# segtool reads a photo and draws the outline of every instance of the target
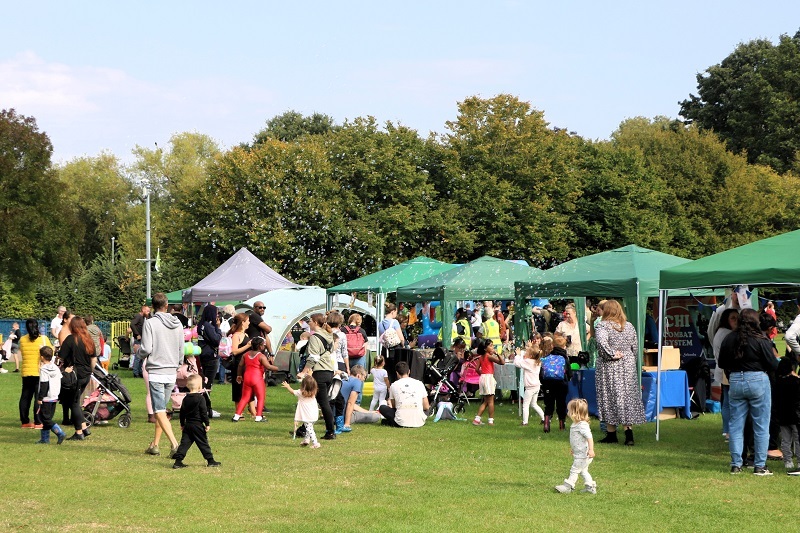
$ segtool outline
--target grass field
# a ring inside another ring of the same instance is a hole
[[[786,476],[781,462],[770,462],[775,476],[730,475],[719,415],[706,415],[696,420],[671,420],[663,422],[661,441],[656,443],[654,423],[636,429],[636,447],[597,444],[597,457],[590,470],[598,484],[598,495],[555,493],[552,488],[566,477],[571,462],[567,432],[542,433],[539,425],[521,428],[515,405],[506,402],[498,407],[496,427],[474,427],[467,422],[431,422],[417,431],[363,425],[316,450],[303,448],[289,437],[295,405],[293,397],[276,387],[268,390],[269,422],[260,424],[246,420],[233,425],[229,386],[214,387],[213,397],[224,418],[213,421],[209,439],[222,468],[208,469],[195,447],[185,459],[191,468],[172,470],[170,459],[142,454],[154,431],[143,409],[143,381],[121,372],[134,397],[134,418],[130,429],[121,429],[114,423],[96,428],[88,441],[46,446],[34,445],[40,432],[18,428],[19,373],[0,374],[0,439],[3,451],[0,506],[0,530],[69,531],[438,531],[584,531],[797,530],[797,519],[792,510],[800,480]],[[592,422],[596,440],[602,437],[596,420]]]

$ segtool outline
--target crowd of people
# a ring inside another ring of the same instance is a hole
[[[591,433],[584,428],[586,403],[567,402],[573,362],[584,355],[583,336],[596,370],[597,415],[606,433],[599,443],[618,444],[617,429],[624,428],[624,445],[634,445],[633,427],[646,422],[637,371],[638,335],[617,300],[603,300],[587,309],[587,323],[579,324],[574,304],[568,304],[560,314],[551,306],[533,309],[532,332],[524,348],[508,351],[512,334],[507,315],[493,302],[482,302],[477,310],[458,309],[451,325],[453,338],[449,353],[458,361],[453,371],[462,386],[482,400],[472,423],[493,425],[496,393],[495,368],[509,363],[522,372],[522,426],[528,426],[532,408],[546,433],[557,418],[560,432],[571,418],[570,442],[579,452],[569,478],[557,490],[570,492],[579,474],[584,476],[587,490],[597,490],[587,470],[594,452]],[[145,379],[148,420],[154,424],[154,435],[144,453],[160,456],[161,438],[167,438],[175,468],[181,468],[188,448],[196,443],[209,466],[217,466],[204,431],[220,413],[212,408],[212,385],[230,381],[235,423],[243,419],[247,410],[255,422],[265,421],[266,374],[278,371],[263,302],[257,302],[246,313],[206,304],[197,321],[199,355],[184,352],[184,328],[190,325],[180,306],[170,308],[164,295],[158,292],[149,307],[144,305],[129,326],[134,350],[130,369]],[[298,344],[303,354],[298,374],[299,391],[284,383],[298,399],[295,433],[303,445],[317,448],[363,422],[410,428],[420,427],[437,407],[430,399],[450,405],[448,394],[433,396],[432,384],[413,377],[408,361],[396,361],[395,351],[414,347],[415,337],[395,305],[387,302],[384,319],[376,325],[381,352],[368,372],[366,350],[369,337],[357,312],[345,317],[338,311],[311,314]],[[800,463],[793,463],[800,449],[797,426],[800,416],[800,377],[796,374],[799,352],[800,314],[786,332],[787,356],[780,359],[774,346],[774,307],[768,304],[762,312],[740,308],[739,298],[732,297],[711,317],[707,334],[718,362],[714,378],[722,384],[722,431],[730,446],[732,474],[752,465],[757,476],[771,474],[765,463],[768,456],[782,457],[789,475],[800,475]],[[9,335],[22,381],[19,405],[21,427],[41,430],[40,443],[48,444],[52,432],[60,442],[86,440],[92,431],[83,414],[82,397],[97,362],[106,359],[107,344],[91,316],[77,316],[61,306],[51,324],[50,336],[41,334],[37,319],[26,320],[24,335],[15,322]],[[180,443],[173,430],[167,404],[181,394],[180,418],[184,433]],[[371,375],[374,390],[369,408],[361,407],[364,383]],[[318,440],[313,427],[320,415],[326,429]],[[64,407],[60,426],[54,419],[57,403]],[[75,431],[68,439],[62,427],[72,425]],[[220,356],[222,346],[228,346],[225,358]],[[544,410],[539,405],[540,395],[544,395]]]

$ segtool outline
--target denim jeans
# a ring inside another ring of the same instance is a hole
[[[172,391],[174,387],[174,382],[166,384],[150,381],[149,386],[152,406],[154,413],[166,412],[167,401],[170,399]]]
[[[765,372],[731,372],[730,377],[730,420],[729,424],[730,434],[729,446],[731,455],[731,465],[741,467],[743,462],[742,455],[745,420],[749,412],[753,423],[755,456],[754,463],[755,467],[765,467],[769,438],[769,430],[771,406],[770,380]]]
[[[722,433],[729,434],[730,408],[730,402],[729,385],[721,385],[721,390],[722,400],[721,404],[722,426]]]

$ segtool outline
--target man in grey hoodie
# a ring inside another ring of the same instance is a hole
[[[145,361],[145,367],[149,376],[149,387],[153,409],[156,420],[154,438],[145,452],[151,455],[160,455],[158,447],[162,433],[166,435],[171,445],[170,459],[177,450],[178,442],[174,435],[171,424],[166,412],[166,405],[175,384],[177,370],[182,361],[183,341],[183,332],[181,323],[178,318],[167,312],[168,301],[164,293],[156,293],[152,300],[155,313],[152,318],[146,320],[142,329],[142,340],[139,354]]]

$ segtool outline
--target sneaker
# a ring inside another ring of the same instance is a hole
[[[178,446],[174,446],[176,447],[172,447],[168,456],[168,458],[172,459],[177,452],[178,450]]]
[[[87,428],[82,430],[84,437],[89,437],[91,434],[91,432],[89,428],[87,426]]]
[[[81,441],[85,440],[84,436],[81,434],[74,433],[71,437],[70,437],[66,440],[77,441]]]
[[[312,450],[313,449],[319,449],[321,446],[322,445],[318,442],[317,442],[311,445]]]
[[[15,373],[19,373],[20,370],[18,369],[16,369],[12,372]]]
[[[730,472],[730,474],[739,474],[742,472],[742,468],[738,466],[732,466]]]
[[[0,368],[0,374],[3,374],[8,373],[8,370],[4,369],[5,368]]]
[[[211,417],[214,418],[219,418],[221,417],[221,413],[217,411],[212,409],[211,413]]]
[[[761,476],[769,476],[773,475],[773,472],[768,469],[769,468],[763,467],[755,467],[754,470],[754,475]]]
[[[156,456],[160,455],[160,451],[158,447],[158,446],[151,445],[146,449],[144,453],[150,455]]]
[[[264,416],[257,416],[254,418],[254,422],[262,422],[264,420],[263,417]]]
[[[800,468],[795,469],[787,470],[787,475],[792,476],[800,476]]]
[[[212,461],[208,461],[207,466],[210,467],[220,467],[222,463],[215,460],[210,460]]]
[[[580,493],[597,494],[597,491],[596,486],[587,486],[579,492],[582,492]]]
[[[555,487],[555,490],[560,493],[564,494],[573,492],[574,488],[565,483]]]
[[[349,426],[343,426],[341,430],[341,432],[347,433],[345,432],[351,432],[352,430],[353,429]]]
[[[474,419],[472,422],[472,424],[476,426],[480,426],[484,424],[483,423],[480,419]]]
[[[336,438],[336,437],[335,433],[325,433],[322,439],[327,440],[335,440]]]
[[[177,461],[176,460],[172,467],[173,469],[177,469],[189,467],[188,466],[180,460]]]
[[[301,443],[301,446],[304,447],[309,445],[310,444],[310,440],[309,438],[305,438]]]
[[[489,419],[488,421],[488,425],[490,426],[494,426],[494,419]]]
[[[233,415],[232,419],[232,422],[238,422],[241,418],[241,416],[239,415]]]

